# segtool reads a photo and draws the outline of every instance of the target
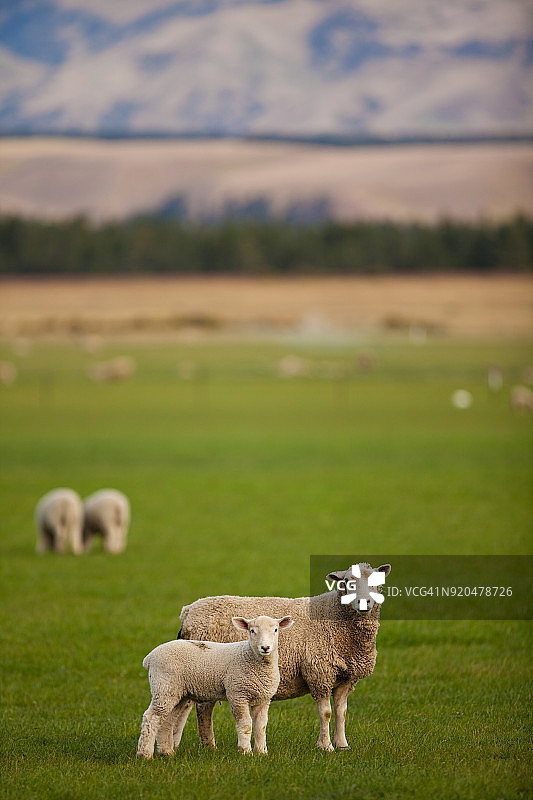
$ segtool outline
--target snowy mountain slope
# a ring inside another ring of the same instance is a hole
[[[529,134],[533,128],[533,27],[530,0],[311,0],[18,0],[0,7],[0,133],[73,131],[94,135],[168,134],[386,137],[419,136]]]

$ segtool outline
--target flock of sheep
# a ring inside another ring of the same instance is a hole
[[[70,488],[57,488],[44,495],[39,501],[35,510],[35,520],[37,531],[37,553],[49,551],[64,553],[70,548],[76,556],[87,552],[95,535],[102,535],[104,550],[109,553],[120,553],[125,549],[130,519],[130,504],[128,498],[121,492],[115,489],[102,489],[87,497],[83,502],[78,494]]]
[[[391,568],[388,563],[375,569],[362,562],[341,572],[330,573],[327,578],[337,581],[337,589],[317,596],[296,598],[219,596],[201,598],[181,610],[181,629],[176,640],[159,645],[146,656],[142,665],[148,670],[152,699],[144,714],[136,755],[151,760],[156,742],[159,754],[169,755],[178,747],[189,713],[196,702],[199,737],[206,747],[216,748],[212,717],[216,701],[228,700],[235,721],[239,753],[250,753],[253,731],[255,753],[267,753],[266,731],[270,701],[311,695],[316,703],[321,725],[316,747],[329,751],[348,747],[345,731],[347,700],[358,681],[372,674],[376,659],[376,640],[381,609],[369,589],[369,577],[377,572],[387,576]],[[129,499],[117,489],[103,489],[82,500],[73,489],[57,488],[44,495],[36,506],[37,551],[87,553],[94,535],[102,535],[104,551],[118,554],[125,549],[130,519]],[[510,402],[515,411],[533,411],[533,393],[527,386],[514,387]],[[121,379],[131,373],[131,363],[119,363],[121,376],[107,374],[113,365],[107,363],[95,380]],[[300,374],[301,364],[287,360],[281,373],[287,378]],[[335,716],[333,745],[330,737],[331,697]],[[490,389],[499,390],[502,385],[492,372]],[[347,584],[354,599],[347,602]]]
[[[295,355],[288,355],[279,360],[275,368],[275,373],[280,379],[313,378],[332,380],[347,379],[355,370],[359,373],[372,372],[375,367],[375,355],[370,352],[360,354],[353,365],[335,361],[326,361],[315,363]],[[94,363],[88,370],[88,377],[95,383],[109,383],[126,381],[134,376],[137,366],[134,360],[128,356],[118,356],[109,360]],[[523,383],[510,387],[509,396],[509,403],[512,410],[517,415],[533,413],[533,367],[528,367],[523,372]],[[198,363],[191,361],[185,361],[178,364],[177,371],[179,377],[185,381],[199,380],[203,373]],[[498,367],[490,366],[487,371],[487,387],[493,394],[502,391],[504,383],[502,371]],[[17,368],[11,362],[1,361],[0,366],[0,386],[9,386],[16,381],[18,374]],[[470,408],[473,402],[472,394],[463,388],[452,393],[451,402],[454,407],[463,409]]]

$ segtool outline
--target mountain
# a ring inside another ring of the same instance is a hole
[[[521,213],[533,219],[533,144],[524,142],[345,147],[292,142],[252,141],[234,139],[188,140],[114,140],[35,136],[3,139],[1,143],[0,176],[0,212],[56,220],[81,215],[96,223],[153,214],[164,217],[204,221],[223,217],[263,219],[276,216],[294,221],[309,222],[330,218],[345,222],[363,219],[434,222],[441,218],[465,220],[503,220]]]
[[[377,138],[529,135],[533,130],[533,27],[529,0],[283,0],[10,0],[0,5],[0,134],[41,133],[73,133],[95,136],[163,135],[313,137],[354,139]]]

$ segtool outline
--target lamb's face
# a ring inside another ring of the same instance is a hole
[[[350,566],[345,572],[330,573],[327,578],[333,578],[337,580],[339,598],[341,603],[350,607],[362,616],[370,615],[376,603],[382,602],[382,596],[379,588],[384,582],[386,576],[390,571],[390,565],[387,564],[375,569],[365,562]]]
[[[293,620],[288,616],[280,619],[272,618],[268,616],[260,616],[253,619],[247,619],[233,616],[232,620],[235,627],[240,630],[247,630],[250,643],[255,654],[260,658],[266,658],[276,651],[278,646],[279,629],[287,629],[292,626]]]

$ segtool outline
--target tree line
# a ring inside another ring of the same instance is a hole
[[[170,274],[238,274],[243,275],[280,274],[364,274],[450,272],[532,271],[533,263],[533,220],[522,216],[503,222],[470,223],[444,220],[434,224],[403,224],[388,222],[361,222],[346,224],[330,221],[299,225],[283,220],[223,220],[209,224],[195,224],[185,220],[149,218],[94,225],[83,218],[54,223],[0,215],[0,275]]]

